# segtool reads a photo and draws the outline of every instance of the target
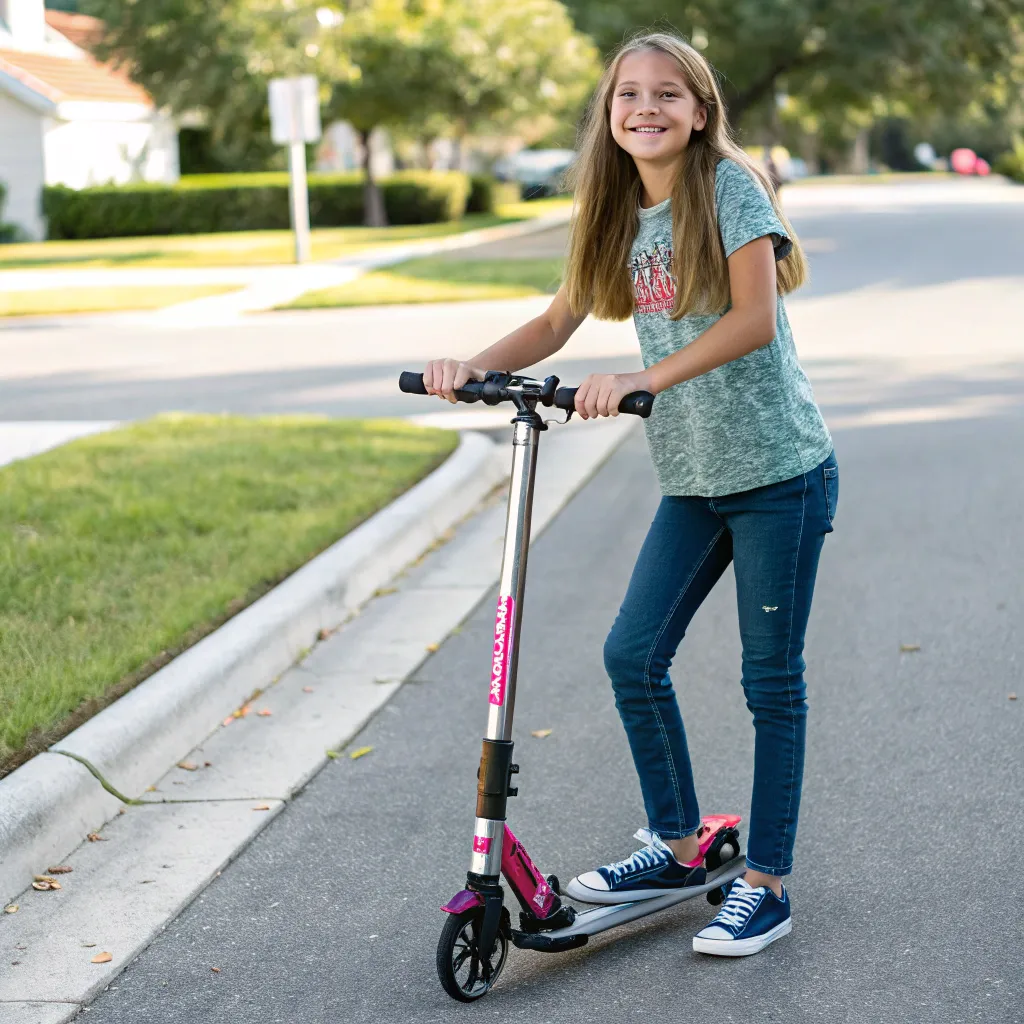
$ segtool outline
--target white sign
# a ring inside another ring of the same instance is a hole
[[[279,145],[317,142],[321,136],[320,112],[317,79],[311,75],[274,79],[269,82],[269,101],[272,141]]]

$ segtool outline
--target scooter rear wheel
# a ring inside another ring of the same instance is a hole
[[[502,918],[491,954],[486,962],[479,957],[478,940],[483,920],[483,907],[475,907],[462,913],[448,915],[438,943],[436,961],[438,975],[442,986],[448,995],[459,1001],[472,1002],[484,996],[496,982],[506,962],[510,938],[506,914]]]

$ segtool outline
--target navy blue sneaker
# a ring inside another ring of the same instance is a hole
[[[590,903],[615,904],[655,898],[688,886],[698,886],[706,884],[706,871],[700,858],[690,864],[682,864],[676,860],[671,850],[657,834],[647,829],[640,829],[634,837],[647,844],[628,858],[584,873],[572,879],[565,887],[565,893],[573,899]]]
[[[752,888],[743,878],[736,878],[718,914],[711,923],[693,938],[693,951],[722,956],[745,956],[758,952],[766,946],[790,932],[792,927],[790,900],[785,888],[781,899],[766,887]]]

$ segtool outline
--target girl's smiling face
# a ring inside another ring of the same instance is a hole
[[[628,54],[620,61],[609,114],[611,133],[617,144],[631,156],[637,164],[662,165],[674,163],[686,148],[692,131],[702,129],[706,123],[706,110],[691,92],[679,67],[667,54],[656,50],[645,50]]]

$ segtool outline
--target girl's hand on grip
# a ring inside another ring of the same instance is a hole
[[[427,365],[423,374],[423,382],[428,394],[433,394],[452,403],[457,402],[454,392],[460,389],[471,379],[484,380],[485,371],[454,359],[449,358],[432,360]]]
[[[576,392],[575,401],[576,412],[584,419],[619,415],[619,405],[625,396],[637,391],[655,392],[647,372],[619,374],[592,374],[587,376]]]

